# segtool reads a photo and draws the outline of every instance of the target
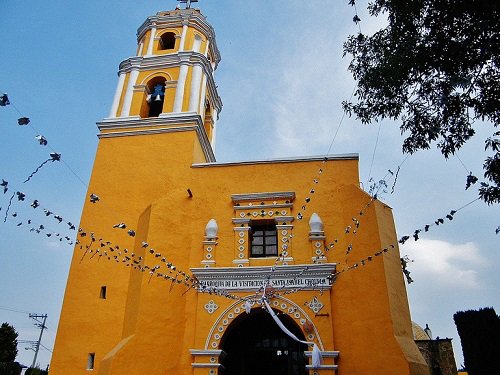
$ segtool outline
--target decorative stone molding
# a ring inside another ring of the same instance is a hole
[[[238,267],[243,267],[248,265],[249,263],[248,255],[249,253],[250,240],[249,236],[250,228],[247,224],[251,221],[246,219],[246,226],[234,227],[235,238],[235,242],[234,249],[235,247],[233,264],[234,264]],[[233,218],[233,222],[235,221]]]
[[[204,306],[205,310],[210,314],[212,314],[220,307],[212,300],[211,300],[206,304]]]
[[[308,302],[307,301],[307,306],[317,315],[324,306],[324,304],[316,297],[318,296],[314,296],[312,300]]]
[[[262,193],[235,194],[234,193],[231,197],[234,204],[242,203],[246,201],[260,201],[281,200],[286,200],[290,201],[286,204],[290,204],[295,198],[295,192],[264,192]]]
[[[195,131],[197,135],[205,155],[208,161],[215,161],[215,156],[209,140],[203,126],[202,120],[199,114],[183,112],[184,113],[162,113],[159,117],[143,118],[136,116],[110,118],[106,118],[96,124],[101,132],[98,136],[100,138],[105,138],[156,134],[172,132],[187,131]]]
[[[131,71],[150,71],[158,69],[164,70],[170,68],[175,68],[181,66],[195,66],[200,66],[207,79],[207,85],[208,95],[211,99],[211,105],[219,114],[222,109],[222,101],[218,94],[213,75],[213,69],[211,63],[204,54],[192,51],[179,51],[179,53],[162,55],[152,55],[148,57],[140,56],[131,57],[121,62],[119,66],[119,74],[123,73],[127,73]],[[181,81],[180,76],[178,80],[180,85]]]
[[[215,257],[216,253],[218,227],[217,223],[215,219],[210,219],[207,224],[205,228],[205,238],[203,242],[204,254],[203,260],[201,261],[202,265],[206,268],[211,267],[216,265]]]
[[[306,369],[309,370],[309,374],[313,375],[334,374],[338,369],[338,365],[335,364],[335,360],[339,357],[339,351],[321,351],[321,357],[322,355],[323,362],[319,368],[315,368],[311,365],[306,365]],[[307,358],[312,358],[312,351],[305,351],[304,353]]]
[[[315,156],[311,157],[293,157],[283,158],[267,159],[247,161],[226,162],[196,163],[192,164],[192,168],[203,168],[232,166],[251,165],[271,164],[280,163],[285,164],[285,163],[308,162],[313,162],[325,160],[325,157],[320,157]],[[328,156],[326,159],[329,161],[340,160],[359,160],[359,154],[355,153],[348,153],[346,154],[341,154]]]
[[[335,271],[336,265],[332,263],[325,263],[323,264],[305,264],[299,265],[247,267],[243,269],[232,267],[202,268],[191,268],[191,272],[197,279],[202,287],[209,288],[210,287],[239,292],[250,291],[254,292],[264,286],[268,281],[270,275],[270,286],[284,290],[288,290],[298,288],[302,290],[326,290],[331,288],[332,283],[331,276]]]
[[[279,257],[279,264],[287,265],[293,262],[291,242],[293,226],[292,223],[294,219],[291,212],[295,196],[295,192],[265,192],[259,193],[235,194],[231,195],[235,216],[232,222],[240,226],[234,228],[235,234],[235,261],[232,261],[240,267],[251,263],[250,257],[251,241],[249,233],[253,222],[258,223],[259,220],[272,220],[276,224],[278,253],[283,255]],[[244,263],[238,262],[242,260],[246,261]],[[242,252],[246,251],[246,257]]]
[[[218,225],[215,219],[211,218],[208,222],[205,229],[205,236],[207,241],[215,239],[217,239],[218,227]]]
[[[227,354],[221,350],[209,350],[189,349],[190,353],[193,357],[192,365],[193,369],[208,369],[208,374],[213,375],[217,374],[217,371],[221,366],[219,359],[224,357]]]
[[[324,235],[323,224],[323,223],[320,217],[317,213],[313,213],[309,221],[310,231],[310,236],[317,234]]]
[[[309,234],[309,238],[311,245],[312,257],[311,259],[313,263],[323,263],[327,261],[325,254],[325,238],[323,227],[323,223],[320,217],[317,213],[313,213],[309,221],[310,230]]]
[[[207,37],[210,43],[210,52],[215,58],[215,63],[218,64],[221,58],[215,39],[215,32],[213,28],[206,20],[205,16],[193,9],[181,9],[179,10],[164,12],[159,12],[154,16],[148,17],[144,23],[139,28],[137,32],[137,40],[140,41],[144,36],[147,31],[153,27],[159,28],[175,28],[181,26],[188,26],[198,31]]]
[[[279,295],[278,297],[273,298],[270,304],[273,309],[287,313],[296,323],[299,327],[303,327],[306,322],[311,322],[313,326],[311,333],[305,335],[307,341],[312,341],[318,344],[319,350],[324,350],[322,341],[316,326],[315,326],[313,321],[301,307],[292,301]],[[205,349],[210,350],[215,350],[219,348],[221,340],[228,326],[241,314],[246,314],[245,303],[241,301],[237,301],[222,312],[214,323],[208,335],[205,345]],[[255,295],[250,295],[248,297],[252,297]]]

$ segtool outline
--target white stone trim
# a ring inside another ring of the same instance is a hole
[[[321,367],[315,368],[312,365],[308,364],[307,366],[306,364],[306,369],[310,370],[325,371],[337,371],[338,369],[338,365],[333,365],[323,364],[319,366]],[[339,357],[339,351],[320,351],[322,359],[323,358],[333,358],[335,359]],[[312,351],[305,351],[304,353],[307,358],[311,358],[312,356]]]
[[[188,65],[183,63],[181,63],[177,86],[174,100],[173,111],[174,113],[178,113],[182,112],[183,101],[184,97],[185,86],[188,70]]]
[[[213,350],[193,349],[189,349],[191,355],[200,356],[219,356],[224,353],[222,350]]]
[[[202,74],[201,87],[201,94],[199,98],[199,105],[198,112],[202,117],[204,122],[205,112],[205,102],[207,98],[206,97],[206,85],[207,77],[205,73]]]
[[[229,166],[244,165],[271,164],[284,163],[311,162],[320,161],[326,158],[323,156],[299,156],[297,157],[283,158],[271,159],[267,159],[248,161],[225,162],[207,163],[196,163],[192,164],[192,168],[224,167]],[[327,157],[328,161],[343,160],[359,160],[359,153],[349,153],[351,154],[346,154],[330,155]]]
[[[208,39],[206,42],[206,47],[204,53],[205,56],[208,56],[209,46],[210,46],[210,42]]]
[[[201,118],[198,114],[185,112],[180,114],[168,113],[161,114],[159,117],[154,117],[142,118],[139,116],[131,116],[115,118],[106,118],[97,123],[99,130],[118,129],[126,127],[129,128],[160,125],[165,124],[182,124],[188,122],[193,122],[202,128],[202,122]]]
[[[267,200],[288,199],[291,203],[295,198],[295,192],[289,191],[287,192],[268,192],[256,193],[236,194],[232,194],[231,197],[233,203],[237,203],[242,202],[253,200],[259,200],[263,201]],[[259,205],[255,206],[249,206],[257,208],[261,206]]]
[[[235,259],[231,262],[236,265],[237,268],[243,268],[241,267],[249,268],[244,266],[247,265],[250,263],[250,262],[248,258],[243,258],[245,259]]]
[[[324,358],[338,358],[340,353],[339,351],[321,351],[321,356]],[[312,357],[312,351],[305,351],[304,353],[306,356],[307,357]]]
[[[218,368],[222,366],[220,363],[192,363],[192,367],[195,368]]]
[[[187,23],[184,23],[182,26],[182,31],[181,38],[180,42],[179,51],[184,51],[185,49],[185,44],[187,31],[188,27]]]
[[[246,314],[242,301],[243,300],[247,300],[255,299],[255,293],[242,297],[242,300],[237,301],[230,305],[221,313],[212,326],[208,334],[205,344],[205,349],[209,350],[211,341],[217,328],[230,311],[238,307],[239,312],[236,315]],[[313,324],[314,332],[314,341],[317,342],[318,346],[321,351],[324,351],[324,346],[321,337],[313,319],[311,319],[307,312],[303,310],[301,306],[289,299],[281,296],[274,296],[275,299],[286,303],[294,307],[294,309],[300,313],[299,315]],[[291,316],[294,321],[300,326],[302,325],[297,320],[294,316]],[[218,331],[222,338],[225,333],[226,328],[222,331]],[[276,309],[280,310],[280,306],[275,306],[273,302],[271,306]],[[246,270],[249,268],[243,268],[240,270]],[[237,315],[233,318],[236,319]],[[227,328],[225,325],[222,326]]]
[[[266,282],[267,276],[272,275],[272,285],[284,290],[293,289],[299,287],[303,290],[326,290],[331,288],[332,284],[330,277],[335,271],[337,265],[333,263],[324,263],[322,264],[310,264],[267,266],[254,266],[241,268],[229,267],[203,268],[191,268],[192,274],[199,280],[200,284],[204,284],[208,287],[213,286],[227,290],[239,292],[255,291],[261,288],[263,282]],[[238,263],[235,259],[232,263]],[[293,280],[290,284],[289,285],[289,280]],[[271,268],[275,267],[274,272]]]
[[[200,88],[202,76],[202,67],[199,65],[195,65],[192,69],[192,73],[191,82],[188,110],[190,112],[195,112],[198,110],[200,98]]]
[[[151,29],[151,33],[150,37],[147,51],[146,55],[150,57],[153,53],[153,48],[155,39],[156,29],[157,31],[156,26],[153,26]]]
[[[202,39],[201,35],[195,34],[194,39],[192,50],[195,52],[199,53],[201,45]]]
[[[216,140],[216,136],[217,126],[216,126],[218,118],[219,110],[218,112],[217,108],[212,108],[212,127],[213,127],[211,143],[214,151],[215,153]],[[208,85],[204,84],[205,87]]]
[[[190,27],[200,32],[207,38],[210,43],[209,47],[216,64],[220,63],[221,56],[216,43],[215,32],[212,26],[206,21],[206,17],[194,9],[183,9],[169,12],[160,12],[153,16],[148,17],[139,28],[137,32],[137,40],[140,41],[144,35],[153,25],[162,28],[177,28],[186,25],[186,31],[188,26],[188,21]],[[183,47],[183,43],[180,44],[181,51]]]
[[[247,205],[233,206],[234,211],[235,210],[248,210],[262,208],[262,209],[277,208],[286,208],[291,207],[294,205],[291,203],[276,203],[278,204],[273,204],[255,205],[251,206]]]
[[[130,73],[126,91],[123,103],[121,114],[121,116],[129,116],[130,114],[130,110],[133,97],[133,90],[139,75],[139,70],[133,68]]]
[[[311,365],[306,365],[306,369],[308,370],[312,370],[323,371],[321,370],[328,371],[326,370],[333,371],[337,371],[338,369],[338,365],[319,365],[321,366],[316,368]]]
[[[185,65],[191,66],[200,65],[207,77],[207,81],[206,88],[211,99],[211,104],[213,109],[213,116],[216,116],[222,109],[222,101],[218,94],[213,75],[214,70],[205,55],[191,51],[186,52],[182,52],[163,55],[154,55],[147,57],[137,56],[129,58],[121,62],[119,66],[119,73],[123,72],[127,73],[134,69],[141,71],[162,70],[173,68]]]
[[[125,79],[126,74],[124,73],[120,73],[119,76],[116,89],[113,100],[109,115],[110,118],[115,118],[117,115],[117,113],[121,97],[123,90]]]

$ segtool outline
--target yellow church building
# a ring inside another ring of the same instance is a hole
[[[222,105],[213,76],[220,60],[214,31],[200,11],[189,6],[148,17],[137,31],[137,54],[120,63],[117,88],[108,117],[99,122],[99,143],[70,270],[50,371],[51,375],[170,375],[174,374],[215,375],[306,375],[381,375],[428,374],[428,367],[413,340],[411,321],[391,208],[359,189],[358,154],[220,163],[213,156],[217,121]]]

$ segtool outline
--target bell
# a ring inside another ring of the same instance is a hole
[[[155,97],[155,101],[161,101],[161,97],[159,94]]]

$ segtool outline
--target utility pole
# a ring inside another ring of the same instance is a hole
[[[32,365],[31,367],[34,368],[36,364],[36,361],[39,350],[44,329],[46,329],[47,328],[45,324],[47,318],[47,314],[31,314],[30,312],[29,317],[35,320],[35,326],[39,327],[41,329],[40,334],[38,340],[35,344],[35,353]],[[39,320],[43,318],[43,321]]]

